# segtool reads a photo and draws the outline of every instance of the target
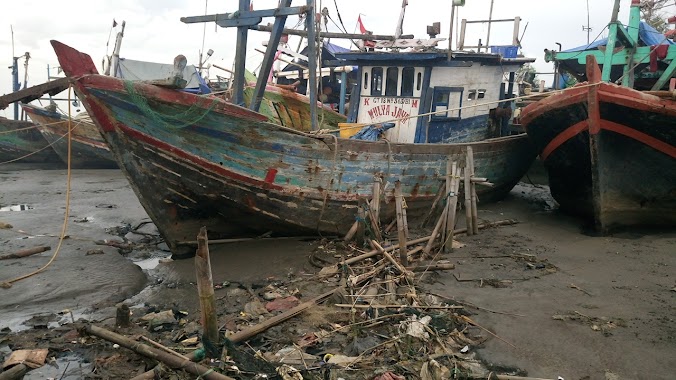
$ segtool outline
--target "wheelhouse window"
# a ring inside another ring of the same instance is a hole
[[[373,67],[371,74],[372,78],[371,79],[371,96],[382,96],[383,72],[383,67]]]
[[[398,67],[388,67],[387,70],[385,93],[386,96],[397,96],[398,86],[398,81],[399,71]]]
[[[416,85],[416,89],[417,91],[421,91],[422,85],[422,73],[420,72],[417,73]]]
[[[402,77],[401,96],[413,96],[414,87],[415,69],[414,67],[404,67],[402,71]]]
[[[460,119],[461,115],[460,107],[462,106],[463,92],[463,87],[435,87],[433,93],[432,112],[435,113],[431,116],[432,120],[456,119]]]
[[[368,89],[369,81],[369,74],[368,72],[364,72],[363,86],[365,90]]]
[[[476,98],[480,99],[484,99],[486,94],[486,90],[485,89],[481,89],[479,90],[478,91],[478,97]]]

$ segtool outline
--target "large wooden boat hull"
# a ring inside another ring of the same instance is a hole
[[[4,118],[0,118],[0,162],[4,162],[41,163],[56,163],[61,161],[58,156],[33,123],[29,122],[12,120]]]
[[[480,201],[496,200],[505,196],[525,173],[535,156],[526,134],[467,144],[400,144],[341,139],[333,135],[310,135],[268,122],[265,116],[215,98],[197,96],[138,83],[131,88],[119,79],[88,74],[96,71],[88,56],[53,42],[63,68],[69,76],[75,77],[74,89],[99,128],[142,204],[175,254],[189,252],[195,248],[182,246],[182,242],[193,241],[201,226],[207,226],[211,238],[272,232],[278,235],[345,234],[355,221],[358,199],[371,196],[374,177],[383,177],[386,203],[380,213],[384,221],[394,217],[393,187],[396,180],[401,182],[410,217],[414,218],[428,211],[445,176],[447,157],[463,163],[466,146],[473,146],[478,177],[488,177],[496,186],[478,188]],[[192,115],[187,120],[178,120],[170,115]]]
[[[586,83],[571,90],[551,96],[525,108],[521,118],[548,171],[551,193],[563,210],[585,217],[602,233],[610,231],[619,226],[646,225],[676,225],[676,107],[676,101],[667,99],[608,83]]]
[[[71,135],[71,167],[79,169],[106,169],[119,168],[113,156],[95,125],[86,119],[74,119],[70,121]],[[68,132],[69,124],[68,117],[46,109],[30,105],[23,105],[23,109],[38,126],[39,131],[52,146],[63,162],[68,162],[68,139],[64,137]]]

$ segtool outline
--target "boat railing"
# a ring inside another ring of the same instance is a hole
[[[499,19],[477,20],[473,20],[461,19],[460,34],[457,40],[457,50],[476,49],[478,53],[483,49],[487,52],[494,52],[502,54],[506,58],[516,58],[516,50],[519,45],[519,35],[521,18],[518,16],[512,19]],[[493,48],[489,45],[490,41],[490,34],[491,30],[490,26],[494,23],[506,23],[511,21],[513,25],[512,45],[503,50]],[[465,43],[467,26],[469,24],[488,24],[488,31],[485,44],[483,44],[480,38],[477,45],[466,45]]]

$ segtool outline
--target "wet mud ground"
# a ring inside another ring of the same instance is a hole
[[[455,270],[425,274],[422,283],[426,291],[481,308],[468,307],[474,321],[497,335],[471,349],[492,369],[518,369],[520,374],[543,378],[586,379],[675,379],[676,369],[676,231],[628,231],[602,237],[587,235],[579,220],[558,213],[546,187],[521,182],[503,202],[478,206],[481,220],[517,219],[520,224],[481,231],[478,235],[458,238],[465,246],[441,257],[456,264]],[[199,320],[198,301],[192,260],[170,261],[145,214],[122,174],[116,170],[73,170],[68,236],[55,262],[44,272],[0,291],[0,360],[12,349],[50,347],[57,361],[29,373],[26,379],[60,378],[130,378],[145,370],[145,362],[136,355],[120,349],[101,357],[100,346],[79,342],[72,320],[84,319],[110,325],[114,319],[116,303],[124,301],[131,306],[135,318],[148,312],[172,309],[187,313],[191,321]],[[315,279],[318,269],[307,260],[312,253],[335,260],[333,244],[323,241],[276,240],[247,242],[210,246],[220,321],[225,327],[233,325],[233,317],[243,312],[251,291],[259,293],[271,284],[294,290],[302,301],[336,285]],[[53,249],[27,258],[0,261],[0,283],[44,266],[56,249],[63,221],[66,184],[65,171],[17,165],[0,170],[0,207],[28,205],[23,211],[0,211],[0,222],[12,224],[12,229],[0,229],[0,255],[45,244]],[[301,324],[324,318],[313,313],[273,332],[297,336],[304,331]],[[111,241],[123,242],[133,243],[133,251],[96,243]],[[92,367],[108,368],[92,376]],[[337,340],[334,345],[348,344]]]

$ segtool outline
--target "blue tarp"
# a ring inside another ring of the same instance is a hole
[[[378,141],[379,137],[387,130],[394,127],[396,123],[383,123],[379,125],[369,125],[364,127],[358,132],[354,135],[349,138],[354,139],[370,141]]]
[[[639,41],[645,46],[652,46],[661,44],[666,45],[672,45],[676,43],[668,39],[665,40],[665,36],[647,23],[642,21],[639,27]],[[564,52],[575,52],[598,49],[598,47],[607,45],[607,38],[606,38],[595,41],[588,45],[585,45],[570,49],[564,50]],[[628,26],[624,28],[627,30]]]

